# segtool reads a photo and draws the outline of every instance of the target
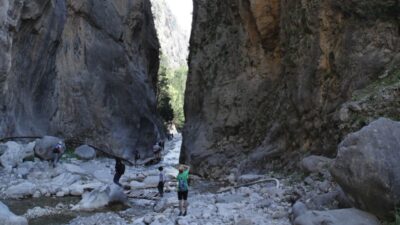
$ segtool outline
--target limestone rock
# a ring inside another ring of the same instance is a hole
[[[400,158],[400,122],[396,122],[385,118],[380,118],[357,132],[350,134],[342,141],[338,147],[338,155],[332,167],[331,172],[334,178],[354,203],[356,206],[373,213],[381,217],[392,216],[392,212],[394,205],[400,203],[400,175],[398,172],[400,168],[399,162]]]
[[[306,172],[309,173],[321,173],[325,170],[328,170],[333,160],[326,157],[320,156],[312,155],[302,159],[301,164],[302,169]]]
[[[88,210],[88,211],[104,207],[111,203],[116,203],[116,202],[120,203],[127,204],[127,197],[124,192],[122,188],[114,184],[110,184],[112,185],[108,185],[100,187],[90,192],[84,193],[80,202],[71,209],[76,210]]]
[[[23,159],[29,157],[33,155],[33,143],[26,145],[19,144],[15,142],[8,142],[4,145],[6,149],[4,153],[0,157],[0,162],[3,167],[10,168],[16,167],[19,163],[22,163]]]
[[[162,135],[161,124],[156,113],[156,85],[159,60],[159,46],[156,34],[149,0],[128,0],[106,1],[88,0],[78,1],[74,0],[58,1],[47,0],[30,1],[0,0],[0,9],[0,136],[27,135],[55,135],[76,141],[90,143],[116,150],[116,154],[129,156],[133,149],[140,151],[143,158],[152,154],[149,149],[156,140],[158,135]]]
[[[30,182],[27,181],[16,185],[11,186],[5,191],[7,196],[11,198],[18,198],[30,196],[34,194],[36,190],[36,185]]]
[[[88,160],[94,159],[96,156],[96,150],[91,147],[87,145],[82,145],[75,149],[74,153],[81,159]]]
[[[380,223],[375,216],[357,209],[351,208],[349,209],[344,209],[324,211],[309,211],[298,217],[294,220],[294,225],[311,225],[309,224],[318,225],[322,225],[326,224],[335,225],[344,225],[342,224],[351,225],[361,225],[359,224],[368,225],[379,225]]]
[[[189,72],[185,96],[185,126],[183,130],[183,144],[179,162],[190,164],[194,172],[203,176],[226,177],[232,168],[238,168],[238,172],[243,174],[252,171],[268,171],[274,159],[278,159],[276,165],[294,167],[304,155],[312,153],[318,155],[335,155],[337,145],[348,130],[338,129],[338,125],[343,123],[337,113],[343,104],[351,100],[352,94],[371,85],[367,92],[382,82],[396,84],[393,88],[380,94],[380,102],[386,102],[385,96],[393,96],[391,104],[381,104],[382,108],[371,108],[370,111],[398,116],[399,101],[398,88],[398,63],[396,59],[400,52],[400,37],[398,33],[398,19],[398,4],[396,0],[335,1],[290,0],[286,1],[270,0],[234,1],[226,0],[216,1],[206,0],[195,0],[194,5],[192,33],[190,43]],[[360,107],[349,107],[342,119],[351,119]],[[378,78],[388,70],[392,78],[386,80]]]
[[[0,203],[0,224],[5,225],[28,225],[28,222],[26,218],[19,216],[17,216],[11,212],[7,206],[1,202]]]

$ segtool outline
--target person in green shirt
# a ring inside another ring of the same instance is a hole
[[[189,173],[190,167],[186,165],[181,165],[179,168],[179,172],[177,176],[178,186],[177,191],[178,189],[178,193],[179,207],[180,211],[179,216],[186,216],[187,212],[187,207],[188,187],[188,183]]]

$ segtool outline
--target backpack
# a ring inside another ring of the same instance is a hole
[[[181,191],[187,191],[188,189],[187,183],[185,179],[181,178],[179,178],[178,181],[178,190]]]

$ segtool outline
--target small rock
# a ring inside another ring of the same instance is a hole
[[[77,148],[76,148],[74,152],[78,157],[79,158],[85,160],[90,160],[95,158],[96,156],[96,150],[91,147],[87,145],[82,145]]]
[[[296,217],[297,219],[297,217],[302,215],[308,211],[307,206],[303,203],[299,201],[298,201],[293,205],[292,210],[294,220]]]
[[[154,220],[154,216],[151,214],[146,214],[143,219],[143,222],[146,224],[151,224]]]

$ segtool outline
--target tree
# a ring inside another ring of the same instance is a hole
[[[163,119],[164,121],[168,123],[174,120],[174,112],[172,108],[170,94],[168,89],[169,85],[169,81],[167,75],[170,72],[166,65],[166,61],[164,56],[162,54],[161,56],[160,63],[160,67],[158,75],[157,90],[157,108],[160,115]]]

